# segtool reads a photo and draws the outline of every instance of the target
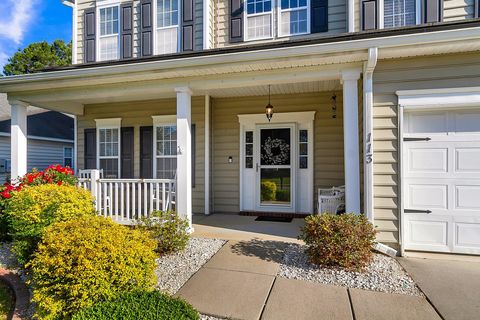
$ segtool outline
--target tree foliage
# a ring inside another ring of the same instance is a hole
[[[47,68],[66,66],[71,64],[72,48],[71,42],[67,44],[62,40],[56,40],[51,44],[45,41],[41,42],[32,43],[22,50],[20,49],[11,57],[9,59],[3,70],[4,75],[8,76],[13,75],[27,74],[37,72]]]

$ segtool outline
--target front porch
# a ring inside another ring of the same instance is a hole
[[[359,122],[362,110],[361,66],[353,64],[303,68],[286,68],[280,71],[246,72],[234,76],[199,77],[186,80],[145,80],[134,82],[127,88],[118,79],[102,86],[88,85],[88,92],[81,88],[58,89],[42,92],[20,92],[9,95],[12,108],[12,177],[21,176],[26,170],[24,163],[26,159],[24,109],[30,104],[76,114],[76,169],[103,169],[104,176],[92,177],[89,187],[97,198],[97,209],[103,214],[127,223],[154,210],[175,210],[188,219],[192,226],[192,213],[207,215],[212,213],[269,212],[312,214],[317,210],[316,189],[345,185],[347,212],[363,212],[361,205],[360,166],[361,132]],[[270,102],[274,107],[273,117],[270,122],[264,114],[265,106],[269,101],[269,88],[271,92]],[[273,145],[265,152],[268,141],[279,141],[286,148],[284,154],[278,154],[280,146]],[[266,182],[274,185],[274,195],[264,195],[264,188]]]

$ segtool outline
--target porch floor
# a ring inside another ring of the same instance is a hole
[[[304,225],[304,220],[300,218],[294,219],[288,223],[282,222],[260,221],[255,221],[256,216],[241,216],[237,214],[226,214],[217,213],[206,216],[199,214],[193,214],[193,224],[194,232],[193,237],[215,238],[229,240],[246,241],[254,239],[261,240],[269,240],[287,242],[294,242],[299,243],[298,237],[300,233],[300,228]]]

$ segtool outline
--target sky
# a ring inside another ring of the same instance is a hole
[[[62,4],[60,0],[0,0],[0,74],[9,57],[13,55],[17,50],[25,47],[32,42],[45,41],[51,42],[56,39],[62,39],[68,42],[71,40],[72,26],[72,9]]]

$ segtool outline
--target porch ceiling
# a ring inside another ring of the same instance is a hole
[[[296,83],[271,85],[271,95],[292,94],[307,93],[311,92],[338,91],[342,91],[342,86],[339,80],[327,80],[323,81],[316,81]],[[252,96],[263,96],[268,95],[268,85],[257,85],[255,86],[249,86],[237,88],[230,88],[209,90],[208,94],[212,97],[217,98],[239,97]]]

